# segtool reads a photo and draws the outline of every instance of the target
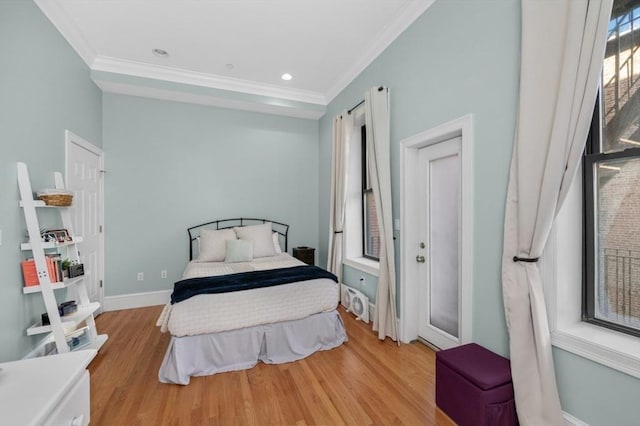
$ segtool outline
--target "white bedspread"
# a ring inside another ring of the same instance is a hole
[[[316,313],[327,312],[336,309],[339,299],[339,285],[328,279],[317,279],[271,287],[217,294],[199,295],[173,305],[167,304],[157,322],[163,332],[169,331],[172,335],[178,337],[232,330],[264,324],[300,319]],[[285,253],[276,256],[256,259],[252,262],[232,263],[213,262],[207,263],[189,262],[182,278],[222,275],[231,273],[282,268],[303,265],[303,263]]]

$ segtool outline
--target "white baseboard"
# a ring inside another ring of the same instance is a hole
[[[158,291],[111,296],[104,297],[104,311],[111,311],[129,309],[168,304],[170,301],[172,290],[162,290]]]
[[[590,426],[585,422],[575,417],[568,413],[563,411],[563,416],[565,423],[566,426]]]

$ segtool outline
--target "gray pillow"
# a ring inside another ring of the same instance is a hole
[[[248,262],[252,261],[253,257],[253,249],[254,243],[250,240],[226,240],[226,256],[224,260],[227,263],[244,262]]]

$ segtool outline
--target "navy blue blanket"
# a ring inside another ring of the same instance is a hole
[[[171,304],[180,302],[200,294],[210,294],[221,293],[268,287],[300,281],[325,278],[338,282],[337,277],[328,271],[315,266],[304,265],[287,268],[259,271],[254,271],[217,276],[192,278],[179,281],[174,284],[174,290],[171,296]]]

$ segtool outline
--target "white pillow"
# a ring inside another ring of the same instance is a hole
[[[224,260],[226,263],[241,262],[250,262],[253,258],[253,249],[254,243],[250,240],[243,240],[226,240],[226,256]]]
[[[241,227],[234,227],[238,239],[245,240],[250,240],[254,242],[253,249],[253,257],[257,258],[261,257],[274,256],[276,253],[273,242],[272,231],[272,224],[269,222],[265,223],[266,224]]]
[[[279,241],[279,235],[277,232],[273,232],[273,243],[276,254],[282,253],[282,250]]]
[[[221,262],[225,260],[226,254],[226,240],[236,240],[236,234],[233,229],[211,230],[207,229],[203,229],[200,233],[198,262]]]

